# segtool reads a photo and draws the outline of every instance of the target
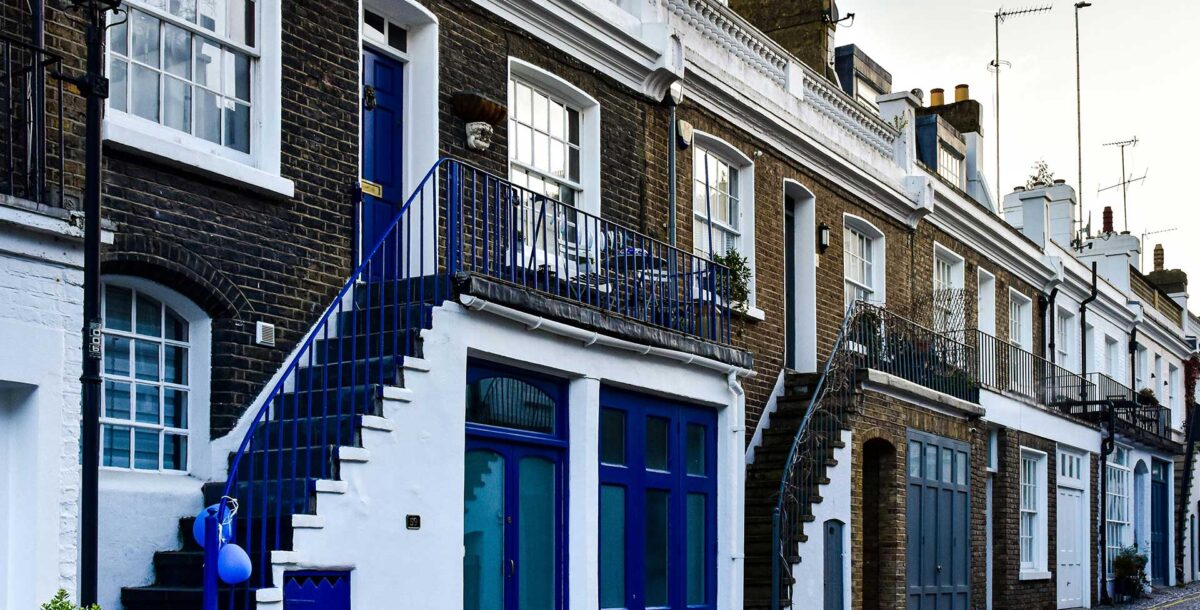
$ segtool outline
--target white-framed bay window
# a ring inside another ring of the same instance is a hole
[[[107,61],[110,86],[103,136],[117,145],[152,155],[176,165],[192,167],[220,179],[290,196],[294,185],[280,176],[280,77],[281,71],[280,0],[126,0],[120,13],[108,15]]]
[[[1023,447],[1020,454],[1019,541],[1021,579],[1047,577],[1048,537],[1047,533],[1048,523],[1047,499],[1048,495],[1047,480],[1047,453]]]
[[[760,317],[761,313],[753,307],[756,302],[754,218],[754,168],[752,160],[727,142],[707,133],[695,132],[693,139],[692,187],[693,217],[693,251],[699,256],[706,258],[715,255],[724,255],[734,250],[747,259],[752,273],[749,284],[749,295],[751,314]]]
[[[195,461],[192,438],[202,447],[208,440],[208,398],[210,322],[204,312],[181,295],[140,278],[112,277],[104,279],[102,294],[102,329],[101,466],[107,469],[159,472],[188,472]]]
[[[1124,446],[1116,445],[1109,457],[1105,468],[1106,484],[1106,525],[1105,574],[1111,578],[1113,573],[1113,561],[1123,547],[1128,545],[1132,537],[1132,511],[1131,507],[1132,489],[1132,471],[1130,467],[1130,450]]]
[[[881,305],[886,299],[886,243],[884,235],[879,229],[865,219],[846,213],[843,218],[843,247],[844,291],[845,306],[849,307],[856,301],[860,300]]]

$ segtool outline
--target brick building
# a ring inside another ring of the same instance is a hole
[[[246,551],[253,574],[221,597],[220,607],[281,607],[327,585],[328,607],[378,607],[401,593],[412,608],[785,607],[867,608],[1092,606],[1108,588],[1104,565],[1130,543],[1149,555],[1153,579],[1167,585],[1183,574],[1185,531],[1173,506],[1185,425],[1182,372],[1190,351],[1185,277],[1136,273],[1141,244],[1107,230],[1082,251],[1073,248],[1074,193],[1067,184],[1031,185],[995,201],[983,175],[981,108],[967,92],[893,92],[890,73],[858,47],[835,47],[837,8],[827,0],[801,2],[803,26],[787,27],[779,1],[488,0],[317,2],[129,0],[109,20],[106,59],[112,86],[105,113],[105,379],[101,487],[101,601],[105,608],[200,607],[205,553],[193,535],[197,510],[214,503],[232,527],[220,535]],[[46,81],[44,101],[11,116],[48,116],[44,169],[8,179],[4,235],[54,235],[62,261],[15,237],[3,263],[33,293],[75,308],[78,290],[36,288],[78,273],[69,221],[81,182],[82,100]],[[56,475],[37,482],[64,517],[34,529],[61,542],[36,580],[0,562],[11,601],[27,605],[76,580],[70,451]],[[39,319],[65,338],[55,380],[2,379],[49,391],[65,423],[77,419],[71,351],[79,320]],[[83,66],[80,17],[46,2],[44,47],[72,74]],[[37,11],[4,8],[5,36],[36,41]],[[39,141],[15,120],[5,134],[33,152]],[[0,489],[15,484],[24,462],[0,462]],[[69,447],[74,426],[37,423]],[[32,336],[19,317],[0,331],[17,339]],[[20,414],[33,408],[15,391],[3,405]],[[0,528],[6,558],[19,540]],[[1142,406],[1134,389],[1161,393]],[[731,271],[742,256],[749,275]]]

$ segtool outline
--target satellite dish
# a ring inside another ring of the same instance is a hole
[[[829,12],[827,17],[830,23],[835,23],[839,22],[841,17],[840,12],[836,4],[836,0],[830,0],[830,5]]]

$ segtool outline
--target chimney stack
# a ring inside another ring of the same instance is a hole
[[[930,107],[936,107],[944,105],[944,90],[941,88],[935,88],[931,90],[931,98]]]
[[[1114,232],[1113,227],[1113,211],[1111,206],[1106,206],[1103,211],[1103,234],[1110,234]]]
[[[1153,255],[1154,271],[1164,271],[1165,255],[1162,244],[1156,244]]]
[[[955,87],[955,102],[961,102],[970,99],[969,94],[969,86],[966,84],[960,84]]]

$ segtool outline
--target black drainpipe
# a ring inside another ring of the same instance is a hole
[[[1047,341],[1049,353],[1049,359],[1052,364],[1056,364],[1056,324],[1055,305],[1056,299],[1059,289],[1056,287],[1050,291],[1048,298],[1043,298],[1044,309],[1042,319],[1042,331],[1043,337],[1047,337]],[[1047,334],[1047,324],[1049,329]]]
[[[1106,408],[1106,417],[1107,429],[1102,438],[1100,467],[1099,524],[1099,551],[1100,557],[1098,574],[1100,598],[1100,605],[1110,605],[1111,601],[1107,587],[1106,561],[1107,543],[1107,533],[1106,529],[1107,515],[1107,457],[1113,452],[1115,437],[1115,427],[1114,406],[1111,400],[1103,404]]]
[[[1087,331],[1086,327],[1087,307],[1091,302],[1095,301],[1098,295],[1097,284],[1097,263],[1093,260],[1092,267],[1091,290],[1089,296],[1080,303],[1080,313],[1081,377],[1085,378],[1088,372],[1086,368],[1087,360]],[[1080,389],[1080,400],[1087,400],[1086,389],[1086,384],[1081,384]]]
[[[677,165],[676,150],[678,137],[677,132],[676,103],[669,92],[664,100],[669,110],[668,149],[668,191],[669,209],[668,232],[669,244],[673,247],[677,247]]]

